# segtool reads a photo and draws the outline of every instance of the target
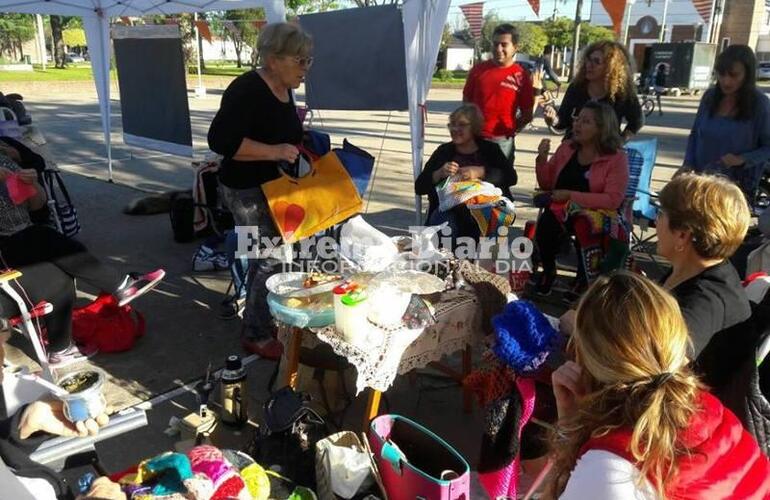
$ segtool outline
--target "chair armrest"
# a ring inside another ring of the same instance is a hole
[[[146,426],[148,422],[145,410],[133,409],[125,413],[112,417],[109,424],[101,430],[96,436],[80,437],[60,437],[51,439],[43,443],[30,455],[30,459],[44,465],[61,461],[72,455],[88,450],[96,443],[134,430]]]

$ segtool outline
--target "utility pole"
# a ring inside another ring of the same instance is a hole
[[[662,18],[662,22],[660,32],[660,42],[666,42],[665,38],[667,18],[669,5],[670,0],[664,0],[664,8]]]
[[[577,56],[580,44],[581,16],[583,5],[583,0],[577,0],[577,3],[574,28],[572,53],[570,65],[570,79],[574,78],[577,66]]]

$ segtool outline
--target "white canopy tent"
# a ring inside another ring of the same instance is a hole
[[[99,101],[107,156],[109,178],[112,179],[112,168],[110,128],[110,17],[160,15],[254,8],[262,7],[265,11],[268,22],[279,22],[285,20],[284,0],[0,0],[0,12],[77,16],[82,17]],[[409,109],[413,167],[415,177],[421,172],[424,146],[424,118],[427,111],[425,104],[449,7],[450,0],[403,0],[403,12]],[[419,218],[421,206],[420,198],[416,196],[416,206]]]

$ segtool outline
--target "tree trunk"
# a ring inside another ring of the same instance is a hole
[[[65,52],[62,32],[63,20],[61,16],[50,15],[50,21],[54,48],[53,46],[55,67],[60,69],[64,68],[66,63],[65,58]]]
[[[236,53],[236,65],[237,69],[242,67],[241,55],[243,42],[235,40],[235,37],[233,37],[234,49]]]

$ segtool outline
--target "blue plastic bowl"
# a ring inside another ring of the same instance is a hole
[[[334,314],[334,310],[332,306],[320,311],[316,311],[308,309],[297,309],[289,307],[281,303],[281,298],[273,293],[269,293],[267,297],[268,304],[271,314],[276,320],[289,325],[301,328],[322,328],[334,324],[335,320]]]

